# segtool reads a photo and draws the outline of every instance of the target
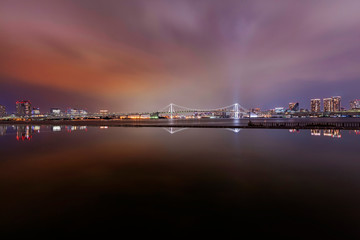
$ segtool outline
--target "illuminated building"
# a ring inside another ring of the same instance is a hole
[[[275,111],[276,114],[281,114],[285,113],[285,108],[283,107],[276,107],[274,111]]]
[[[38,108],[33,108],[32,112],[32,116],[36,116],[40,115],[40,109]]]
[[[53,116],[60,116],[61,114],[61,110],[58,108],[51,108],[50,110],[50,114]]]
[[[360,100],[358,99],[354,99],[356,100],[352,100],[350,103],[351,110],[352,109],[360,109]]]
[[[321,99],[311,99],[311,107],[310,105],[311,112],[320,112],[321,110]]]
[[[102,115],[106,115],[110,112],[107,110],[100,110],[100,114]]]
[[[331,112],[332,110],[332,98],[324,98],[323,101],[324,112]]]
[[[330,110],[334,112],[341,111],[341,97],[339,96],[335,96],[330,99],[332,99],[331,104],[332,109]]]
[[[68,109],[67,111],[67,115],[71,116],[72,117],[83,117],[87,115],[88,114],[87,111],[83,110],[73,109]]]
[[[299,111],[299,103],[297,102],[295,103],[289,103],[289,110],[292,111]]]
[[[70,116],[78,115],[78,113],[76,109],[67,109],[66,113],[68,114],[66,115],[72,115]]]
[[[30,101],[17,101],[16,104],[16,112],[18,116],[25,117],[29,117],[31,114],[31,105]]]
[[[78,110],[78,114],[81,116],[86,116],[88,114],[86,110]]]
[[[79,109],[81,110],[71,108],[66,111],[66,112],[68,116],[75,117],[84,117],[88,114],[87,111],[83,110]]]
[[[0,117],[2,117],[6,115],[6,110],[5,106],[0,105]]]

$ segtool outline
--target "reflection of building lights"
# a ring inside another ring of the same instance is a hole
[[[324,136],[335,138],[340,138],[342,137],[341,132],[339,129],[328,129],[324,130]]]
[[[311,135],[314,136],[321,136],[321,130],[319,129],[311,129]]]
[[[332,136],[331,130],[329,129],[325,129],[323,132],[324,137],[325,136],[330,137]]]
[[[5,136],[7,131],[7,127],[5,126],[0,126],[0,136]]]
[[[53,132],[57,132],[61,131],[61,126],[52,126],[52,130]]]
[[[69,132],[80,130],[84,130],[87,131],[87,126],[66,126],[66,131]]]
[[[17,126],[16,128],[17,130],[16,139],[19,141],[31,140],[32,136],[32,128],[29,127],[31,126]]]
[[[40,126],[32,126],[32,130],[37,133],[40,133]]]
[[[289,129],[289,132],[292,133],[298,133],[301,131],[298,129]]]
[[[332,137],[335,138],[341,138],[342,136],[340,130],[333,130],[333,133]]]

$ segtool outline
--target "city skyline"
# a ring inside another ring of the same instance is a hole
[[[112,112],[107,109],[100,109],[94,112],[90,112],[86,110],[70,107],[63,109],[56,107],[51,107],[48,112],[43,110],[41,111],[39,107],[34,107],[29,100],[16,101],[16,111],[12,113],[7,112],[6,107],[0,104],[0,117],[10,118],[19,117],[31,118],[62,117],[100,117],[121,118],[121,116],[133,116],[138,115],[139,118],[158,118],[161,114],[169,111],[171,114],[170,118],[174,118],[172,114],[178,112],[173,108],[177,107],[180,113],[193,112],[193,117],[203,117],[211,115],[212,117],[225,118],[233,118],[237,119],[245,116],[243,115],[250,112],[254,113],[253,117],[263,117],[267,118],[276,116],[277,115],[291,115],[295,113],[307,113],[307,117],[330,117],[329,113],[343,112],[343,114],[334,116],[341,117],[359,117],[355,114],[360,110],[360,99],[354,99],[349,102],[349,108],[345,107],[340,96],[334,96],[322,99],[318,98],[310,99],[310,104],[309,108],[303,108],[300,102],[289,102],[288,107],[282,107],[278,106],[270,109],[263,109],[256,107],[246,108],[237,103],[228,106],[215,108],[213,107],[203,109],[186,107],[172,103],[168,105],[164,108],[155,110],[123,112]],[[181,114],[176,116],[177,118],[186,115]],[[305,117],[305,115],[300,116]]]
[[[311,112],[333,112],[345,110],[360,109],[360,99],[354,99],[349,102],[348,107],[344,106],[341,96],[334,96],[325,98],[322,99],[318,98],[314,98],[310,99],[310,105],[308,109],[303,103],[297,102],[289,102],[288,107],[280,106],[275,106],[269,109],[262,109],[258,107],[249,107],[248,109],[253,112],[276,110],[281,108],[285,110],[296,111],[294,112],[305,110]],[[16,101],[15,106],[16,106],[15,111],[11,113],[5,105],[0,105],[0,116],[10,115],[13,114],[21,116],[22,115],[35,115],[30,113],[35,111],[40,115],[40,108],[32,106],[30,100],[22,100],[20,101]],[[70,107],[64,108],[60,108],[52,106],[48,110],[50,111],[42,111],[41,114],[53,113],[60,114],[60,112],[79,111],[87,112],[86,108],[81,109],[77,108]],[[106,114],[111,113],[108,109],[99,109],[94,112],[106,112]],[[19,106],[26,104],[26,108],[22,108]]]

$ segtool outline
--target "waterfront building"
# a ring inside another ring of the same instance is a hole
[[[87,115],[89,113],[85,110],[78,110],[78,114],[83,117]]]
[[[276,107],[274,110],[275,113],[278,114],[284,114],[285,112],[285,108],[283,107]]]
[[[68,115],[72,117],[76,116],[79,117],[83,117],[87,115],[88,114],[86,110],[71,109],[71,108],[67,110],[67,115]]]
[[[0,117],[6,116],[6,110],[5,106],[0,105]]]
[[[297,102],[295,103],[289,103],[289,110],[292,111],[296,111],[294,112],[299,111],[299,103]]]
[[[108,115],[109,111],[104,109],[102,110],[100,110],[100,114],[103,115]]]
[[[40,114],[40,109],[38,108],[33,108],[32,112],[32,116],[39,116]]]
[[[310,105],[311,112],[321,112],[321,99],[311,99],[311,107]]]
[[[331,112],[332,110],[332,98],[324,98],[323,100],[323,104],[324,112]]]
[[[27,117],[31,116],[32,109],[31,108],[31,102],[27,100],[22,100],[24,101],[17,101],[16,104],[16,112],[17,116],[23,117]]]
[[[356,99],[351,101],[350,102],[350,108],[354,110],[356,109],[360,109],[360,99]]]
[[[50,110],[50,114],[53,116],[60,116],[61,115],[61,111],[60,108],[51,108]]]
[[[341,111],[341,97],[339,96],[335,96],[330,99],[332,99],[331,104],[332,109],[330,110],[334,112]]]

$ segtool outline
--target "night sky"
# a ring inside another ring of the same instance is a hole
[[[247,108],[258,107],[263,109],[286,105],[292,101],[299,101],[302,108],[309,108],[310,98],[319,98],[342,95],[345,108],[351,99],[360,98],[360,13],[360,0],[317,1],[281,0],[246,1],[218,0],[166,0],[133,0],[129,1],[109,0],[0,0],[0,102],[13,112],[16,100],[29,99],[44,112],[51,107],[76,107],[96,111],[103,109],[120,112],[128,111],[159,110],[171,102],[190,107],[204,108],[225,106],[237,102]]]

